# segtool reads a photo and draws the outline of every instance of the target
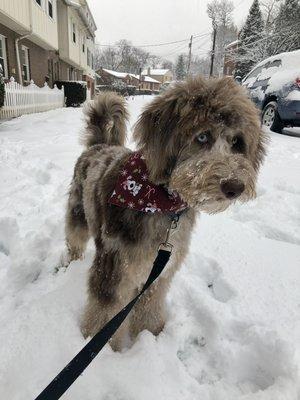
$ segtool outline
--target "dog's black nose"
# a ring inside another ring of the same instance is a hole
[[[239,197],[244,190],[245,188],[244,184],[240,181],[236,180],[228,180],[223,182],[222,182],[220,186],[221,186],[221,190],[228,199],[233,199]]]

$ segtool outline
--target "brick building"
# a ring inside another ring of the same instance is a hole
[[[33,79],[36,84],[42,86],[46,81],[51,87],[56,80],[86,80],[93,92],[94,78],[93,63],[94,41],[96,26],[89,9],[86,0],[0,0],[0,62],[6,80],[12,76],[20,83],[26,85]]]
[[[236,57],[238,49],[239,39],[235,41],[230,43],[225,47],[225,54],[224,61],[223,74],[227,76],[234,76],[235,72],[236,61]]]

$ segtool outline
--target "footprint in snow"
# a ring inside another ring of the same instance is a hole
[[[219,276],[211,282],[208,286],[214,298],[219,301],[225,303],[232,299],[236,294],[234,290],[226,281],[222,276]]]

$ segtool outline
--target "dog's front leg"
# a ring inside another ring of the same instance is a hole
[[[88,301],[86,306],[81,324],[81,329],[82,333],[85,338],[92,337],[112,318],[121,310],[124,305],[117,301],[110,303],[103,301],[89,293]],[[114,351],[120,351],[129,344],[129,321],[125,320],[121,326],[116,333],[115,333],[110,341],[110,345]]]
[[[146,329],[153,333],[154,335],[158,335],[163,329],[165,324],[166,315],[165,308],[165,298],[169,285],[169,280],[165,278],[161,277],[158,282],[145,293],[136,305],[130,318],[130,334],[132,338],[136,337],[140,332]]]
[[[125,277],[125,269],[118,250],[106,249],[101,239],[95,239],[96,253],[92,267],[91,266],[88,286],[89,292],[87,305],[86,305],[81,325],[81,329],[84,337],[93,336],[116,314],[134,297],[134,288]],[[111,340],[111,345],[114,350],[120,350],[129,343],[128,322],[126,319]]]

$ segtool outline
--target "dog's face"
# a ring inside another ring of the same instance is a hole
[[[255,197],[255,186],[258,170],[263,158],[265,139],[261,130],[258,112],[242,88],[229,78],[213,79],[194,78],[182,83],[177,84],[147,106],[136,125],[135,134],[139,147],[145,156],[151,179],[154,183],[167,184],[169,188],[177,191],[183,199],[193,208],[211,213],[223,211],[232,203],[237,200],[246,201]]]

